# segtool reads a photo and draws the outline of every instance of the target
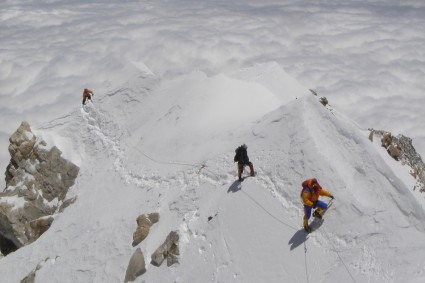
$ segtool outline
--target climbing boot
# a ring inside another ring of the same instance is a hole
[[[317,211],[319,210],[315,210],[313,213],[313,217],[320,219],[322,219],[322,215]]]
[[[312,229],[310,228],[308,224],[308,220],[306,219],[304,219],[304,229],[307,233],[311,233],[312,231]]]

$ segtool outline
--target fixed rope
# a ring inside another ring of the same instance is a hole
[[[356,280],[355,279],[349,270],[347,266],[344,261],[340,255],[340,254],[332,243],[330,242],[331,245],[333,250],[337,255],[339,259],[342,263],[347,272],[350,276],[353,282],[356,283]]]
[[[241,192],[243,193],[248,197],[261,208],[268,214],[277,221],[292,229],[296,231],[300,230],[282,221],[278,218],[273,215],[259,203],[252,197],[247,193],[244,191]]]
[[[150,156],[144,152],[134,146],[129,146],[125,140],[123,140],[126,145],[136,150],[137,151],[142,155],[148,159],[158,164],[159,164],[178,165],[194,167],[200,167],[198,174],[202,171],[201,170],[205,168],[207,166],[204,164],[197,164],[180,162],[170,161],[161,161],[154,158]]]
[[[130,146],[125,140],[123,140],[124,142],[127,146],[132,148],[139,152],[139,153],[148,159],[158,164],[173,165],[178,165],[194,167],[199,167],[199,169],[197,172],[198,176],[200,174],[202,170],[207,171],[219,178],[220,178],[220,174],[213,171],[207,168],[208,166],[205,164],[198,164],[181,162],[169,161],[161,161],[154,158],[150,156],[144,152],[134,146]]]
[[[218,177],[220,175],[208,169],[206,164],[196,164],[180,162],[168,161],[163,161],[157,160],[135,147],[131,146],[133,148],[141,154],[150,160],[156,163],[161,164],[178,165],[194,167],[199,167],[197,174],[199,175],[202,170],[204,169],[209,172]],[[241,191],[268,214],[277,221],[286,226],[296,231],[300,230],[289,224],[284,222],[278,218],[273,215],[258,202],[254,198],[244,191]],[[331,242],[332,249],[336,254],[354,283],[357,283],[353,276],[346,265],[339,253]],[[307,283],[309,282],[309,278],[307,260],[307,250],[306,241],[304,241],[305,266]],[[128,144],[124,141],[128,145]]]
[[[307,252],[306,241],[304,241],[304,249],[305,263],[305,267],[306,277],[307,283],[309,283],[308,265],[307,264]]]
[[[296,231],[300,230],[282,221],[273,215],[266,209],[260,204],[252,197],[247,193],[244,191],[241,192],[243,193],[247,196],[261,208],[268,214],[272,217],[279,222],[292,229]],[[307,283],[309,283],[309,278],[307,260],[307,254],[306,239],[304,242],[304,249],[305,267],[306,277]]]
[[[355,283],[357,282],[349,270],[347,266],[340,255],[340,254],[335,247],[332,242],[329,241],[330,245],[331,245],[332,249],[337,255],[339,259],[343,265],[349,275],[353,281]],[[328,203],[328,208],[332,205],[333,201],[333,199],[331,199]],[[328,233],[324,232],[322,234],[327,238],[329,238]]]

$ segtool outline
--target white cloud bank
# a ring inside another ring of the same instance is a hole
[[[198,70],[210,75],[227,73],[262,62],[274,61],[308,88],[315,88],[320,95],[327,96],[335,108],[345,112],[365,128],[373,127],[411,136],[423,157],[425,153],[425,84],[425,28],[425,3],[421,1],[328,1],[313,4],[309,1],[93,1],[59,1],[4,1],[0,8],[0,114],[2,125],[0,132],[0,168],[5,168],[8,158],[7,139],[23,119],[36,126],[79,106],[82,88],[89,87],[99,96],[113,89],[136,74],[145,65],[155,73],[165,79]]]

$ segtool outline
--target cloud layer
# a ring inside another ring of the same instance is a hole
[[[112,89],[136,74],[142,62],[163,79],[198,70],[211,74],[226,73],[261,62],[275,61],[308,88],[316,89],[320,95],[327,96],[334,107],[350,116],[365,128],[371,127],[395,131],[411,136],[424,157],[425,154],[425,112],[421,108],[425,103],[425,17],[425,3],[421,1],[324,1],[313,4],[307,1],[148,1],[61,1],[5,1],[0,8],[0,35],[2,42],[0,49],[0,116],[2,121],[0,149],[1,168],[5,167],[7,156],[7,138],[17,127],[22,119],[36,126],[80,105],[81,90],[86,86],[101,94]]]

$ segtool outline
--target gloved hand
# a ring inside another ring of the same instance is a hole
[[[312,208],[313,207],[314,210],[317,206],[317,201],[314,201],[313,204]]]
[[[335,199],[333,195],[330,196],[330,197],[332,200]]]

